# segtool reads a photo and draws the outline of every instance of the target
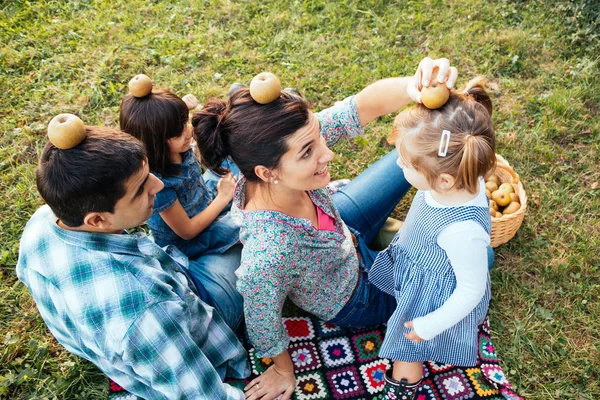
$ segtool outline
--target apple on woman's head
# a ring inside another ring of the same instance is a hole
[[[151,93],[153,85],[151,79],[146,75],[142,74],[138,74],[129,81],[129,90],[131,94],[135,97],[144,97]]]
[[[273,74],[266,71],[255,76],[250,83],[250,94],[255,101],[261,104],[267,104],[273,101],[279,97],[281,93],[281,84],[278,78]]]
[[[81,143],[85,139],[86,131],[83,121],[78,117],[72,114],[59,114],[51,120],[48,126],[48,137],[51,143],[58,148],[63,149],[69,149],[74,147]]]

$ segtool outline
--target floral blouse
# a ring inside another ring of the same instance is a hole
[[[266,210],[244,210],[246,181],[243,177],[238,183],[234,197],[232,211],[241,221],[240,241],[244,244],[241,266],[236,272],[238,277],[237,288],[244,298],[245,315],[248,334],[258,357],[274,357],[287,350],[290,340],[281,318],[281,310],[287,296],[298,306],[324,320],[330,320],[338,314],[350,298],[358,280],[358,261],[350,232],[340,216],[326,188],[308,192],[314,204],[335,220],[333,231],[315,229],[309,220],[290,216],[276,211]],[[331,107],[316,114],[320,124],[321,133],[330,146],[343,137],[354,137],[362,132],[353,96]]]

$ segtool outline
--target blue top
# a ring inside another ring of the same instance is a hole
[[[446,253],[437,242],[438,235],[451,224],[464,221],[476,221],[487,233],[491,233],[491,220],[488,208],[479,206],[434,207],[426,203],[424,191],[418,191],[414,199],[403,226],[387,249],[379,253],[369,272],[369,280],[382,290],[395,296],[397,303],[397,308],[389,321],[385,339],[380,352],[381,357],[408,362],[414,362],[431,360],[442,363],[460,366],[471,366],[476,364],[478,353],[478,326],[486,316],[491,295],[490,290],[489,273],[487,277],[485,293],[475,308],[463,319],[430,340],[418,343],[407,340],[403,335],[411,330],[404,327],[404,323],[424,316],[440,308],[453,293],[457,285],[456,277],[449,259]]]
[[[249,375],[245,350],[217,311],[202,301],[187,273],[188,259],[172,247],[162,249],[142,233],[131,234],[109,234],[64,230],[56,224],[56,218],[48,206],[42,206],[26,225],[21,241],[16,273],[19,279],[28,287],[42,317],[52,334],[68,351],[92,362],[109,377],[130,392],[147,399],[244,399],[242,391],[222,382],[226,374],[239,378]]]
[[[209,186],[202,175],[199,161],[191,148],[182,155],[183,159],[182,164],[177,164],[180,168],[180,175],[165,177],[157,173],[152,172],[164,183],[164,187],[156,196],[153,208],[153,214],[147,222],[155,242],[161,246],[174,245],[190,258],[196,258],[200,255],[222,253],[239,241],[239,223],[235,222],[229,212],[229,207],[226,207],[216,219],[196,237],[190,240],[185,240],[179,237],[166,223],[159,214],[167,210],[178,200],[190,218],[204,210],[217,195],[216,185]],[[220,178],[215,174],[211,174],[212,179],[216,180]]]

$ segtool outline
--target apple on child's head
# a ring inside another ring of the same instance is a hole
[[[78,117],[72,114],[65,114],[56,115],[50,122],[48,126],[48,137],[51,143],[58,148],[63,149],[69,149],[75,147],[83,141],[86,135],[86,130],[83,121]]]
[[[266,71],[255,76],[252,80],[249,88],[252,98],[257,102],[261,104],[267,104],[273,101],[279,97],[281,93],[281,84],[278,78],[273,74]]]
[[[129,82],[129,90],[131,94],[135,97],[144,97],[151,93],[153,85],[151,79],[146,75],[142,74],[138,74],[132,78]]]
[[[427,108],[432,109],[436,109],[442,107],[448,100],[450,95],[450,91],[447,87],[445,83],[440,83],[435,80],[428,86],[422,88],[421,93],[421,101]]]

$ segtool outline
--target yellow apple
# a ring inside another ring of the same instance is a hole
[[[492,193],[492,200],[496,202],[499,207],[503,207],[508,205],[511,202],[510,197],[508,193],[499,189],[493,192]]]
[[[515,202],[520,203],[520,201],[518,195],[515,193],[509,193],[510,199],[511,197],[511,202]]]
[[[504,183],[499,186],[499,190],[502,190],[508,193],[514,193],[514,188],[510,183],[506,182],[507,183]]]
[[[138,74],[129,81],[129,90],[131,94],[135,97],[144,97],[149,94],[152,90],[152,82],[150,78],[146,75],[142,74]]]
[[[490,200],[490,208],[496,211],[500,210],[499,209],[498,205],[494,200]]]
[[[496,183],[489,181],[485,184],[486,189],[490,191],[492,193],[497,190],[498,190],[498,187]]]
[[[199,103],[198,99],[192,94],[186,94],[186,95],[182,97],[182,99],[185,103],[189,111],[197,107]]]
[[[498,187],[501,183],[500,178],[496,175],[492,175],[485,181],[490,182],[494,182]]]
[[[486,188],[485,193],[486,191],[486,195],[488,199],[491,199],[491,192],[490,190]]]
[[[496,212],[495,218],[501,218],[503,214],[499,212]]]
[[[257,102],[261,104],[267,104],[273,101],[279,97],[281,93],[281,85],[279,79],[273,74],[266,71],[255,76],[252,80],[249,87],[252,98]]]
[[[432,109],[436,109],[442,107],[446,103],[450,96],[450,92],[445,83],[440,83],[435,80],[428,86],[422,88],[421,93],[421,101],[427,108]]]
[[[504,208],[503,213],[505,215],[512,214],[516,212],[520,209],[521,205],[519,203],[515,202],[511,202],[508,206]]]
[[[69,149],[75,147],[83,141],[86,135],[86,130],[83,121],[78,117],[72,114],[59,114],[51,120],[48,126],[48,138],[53,145],[61,149]]]
[[[495,216],[497,212],[497,211],[490,207],[489,211],[491,216],[494,217],[495,217]]]

